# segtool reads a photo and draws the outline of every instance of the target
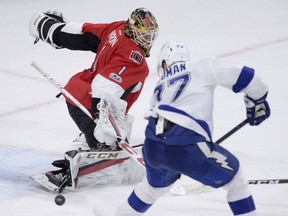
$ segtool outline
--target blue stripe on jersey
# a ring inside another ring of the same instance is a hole
[[[128,200],[129,205],[136,211],[142,213],[146,212],[151,205],[152,204],[147,204],[142,201],[142,200],[138,198],[134,191],[133,191],[129,197]]]
[[[161,110],[165,110],[178,113],[182,115],[184,115],[192,119],[198,123],[204,130],[208,135],[210,139],[211,143],[212,142],[212,138],[210,130],[208,125],[205,121],[197,119],[190,115],[184,111],[168,105],[160,105],[159,108]]]
[[[229,201],[229,205],[231,209],[232,210],[234,215],[239,215],[251,212],[255,210],[256,209],[255,206],[254,201],[252,196],[250,196],[246,198],[238,201],[230,202]]]
[[[233,92],[237,93],[240,92],[245,88],[246,88],[253,78],[254,76],[254,70],[255,69],[244,66],[235,84],[234,84],[232,88]]]

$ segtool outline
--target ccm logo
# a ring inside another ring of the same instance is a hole
[[[89,153],[87,154],[87,158],[94,159],[94,158],[105,159],[117,158],[119,153],[106,153],[102,152],[104,153]]]

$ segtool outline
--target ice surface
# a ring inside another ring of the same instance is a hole
[[[135,8],[144,6],[153,12],[160,26],[160,33],[148,61],[151,71],[142,94],[130,112],[135,116],[132,143],[137,144],[143,142],[146,121],[142,118],[148,106],[150,98],[156,79],[155,73],[157,54],[163,43],[168,40],[182,40],[188,44],[193,58],[212,55],[239,62],[255,68],[257,72],[269,86],[269,100],[272,112],[270,119],[258,127],[245,126],[222,144],[234,153],[240,160],[249,179],[288,178],[288,161],[287,126],[288,118],[287,107],[288,77],[287,73],[288,63],[288,2],[284,0],[243,0],[239,1],[223,0],[189,0],[175,1],[171,0],[141,1],[123,0],[119,1],[65,0],[24,0],[0,0],[0,81],[0,174],[0,216],[64,215],[75,216],[111,216],[118,205],[126,199],[135,185],[92,187],[86,186],[73,193],[65,193],[66,202],[62,207],[54,204],[54,195],[43,190],[29,179],[30,175],[50,169],[52,160],[60,158],[63,153],[71,148],[72,140],[80,133],[67,113],[64,99],[55,99],[58,90],[29,65],[35,61],[58,81],[65,84],[72,75],[90,66],[94,57],[93,53],[64,50],[55,50],[48,45],[40,42],[34,46],[28,30],[29,21],[33,13],[54,9],[62,12],[69,21],[109,22],[125,19]],[[190,215],[199,216],[231,215],[225,196],[225,191],[220,189],[209,192],[177,197],[165,196],[157,201],[146,215],[186,216]],[[217,88],[215,98],[215,130],[214,134],[215,140],[246,118],[242,95],[236,95],[222,88]],[[259,215],[264,216],[288,216],[288,183],[279,185],[271,185],[251,186]],[[189,182],[188,178],[183,178],[182,182]]]

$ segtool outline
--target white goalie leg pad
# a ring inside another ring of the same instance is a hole
[[[171,185],[167,187],[160,188],[156,188],[150,185],[145,177],[142,182],[137,185],[134,190],[135,193],[137,197],[143,201],[143,202],[148,204],[152,204],[160,197],[166,194],[171,189],[172,185]]]
[[[78,176],[77,178],[79,171],[79,165],[81,158],[81,154],[79,154],[77,150],[73,150],[65,153],[64,157],[67,162],[69,162],[68,173],[67,172],[68,182],[67,189],[73,191],[77,190],[78,186]]]
[[[252,195],[248,185],[248,182],[241,168],[242,167],[240,167],[237,174],[234,177],[230,182],[223,187],[223,189],[227,190],[227,200],[228,202],[232,202],[246,198]]]

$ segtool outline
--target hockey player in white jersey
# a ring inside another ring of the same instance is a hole
[[[146,212],[158,198],[168,192],[175,181],[183,174],[192,178],[206,185],[216,188],[223,187],[227,192],[227,201],[234,215],[256,216],[256,208],[239,160],[231,152],[212,141],[213,125],[213,98],[215,86],[220,85],[236,93],[240,92],[244,94],[247,118],[250,125],[258,125],[270,116],[270,108],[266,100],[268,88],[255,73],[254,69],[240,64],[227,64],[213,57],[190,61],[187,47],[184,43],[171,41],[164,44],[160,52],[158,60],[158,70],[159,80],[155,89],[149,122],[145,132],[146,137],[142,151],[146,166],[147,177],[136,186],[129,197],[117,210],[116,216],[124,216],[140,215]]]

